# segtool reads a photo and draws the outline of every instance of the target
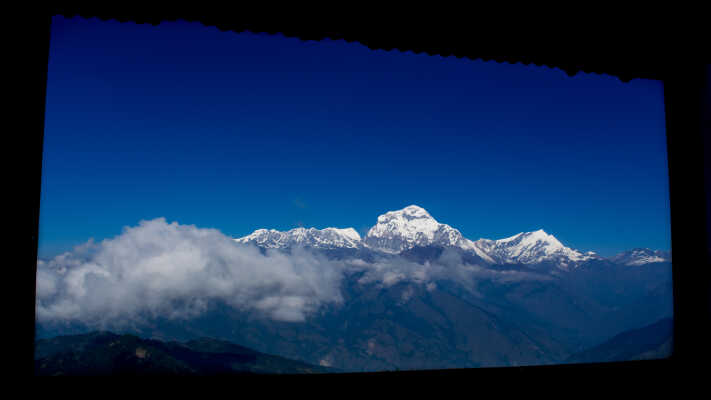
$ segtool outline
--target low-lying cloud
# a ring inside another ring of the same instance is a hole
[[[373,262],[359,260],[335,261],[305,249],[292,249],[288,254],[277,250],[262,252],[255,246],[237,243],[217,230],[166,222],[164,218],[141,222],[138,226],[125,228],[120,236],[97,243],[90,241],[48,261],[38,260],[37,277],[37,318],[40,323],[78,323],[103,328],[139,324],[156,317],[187,320],[205,313],[216,301],[238,310],[258,313],[274,320],[300,322],[326,305],[339,305],[343,302],[341,283],[347,273],[362,272],[359,285],[375,284],[385,288],[403,281],[423,285],[429,290],[435,290],[437,281],[450,280],[460,283],[474,292],[477,279],[489,279],[504,282],[525,279],[540,279],[532,274],[496,271],[464,263],[457,252],[445,250],[437,260],[418,263],[399,257],[384,257]]]
[[[464,262],[461,254],[452,249],[444,249],[437,259],[420,263],[398,256],[383,258],[371,263],[367,263],[362,260],[352,260],[348,265],[355,270],[359,269],[364,271],[358,282],[362,284],[374,284],[386,288],[399,283],[409,283],[422,284],[430,291],[437,287],[435,282],[445,280],[455,282],[476,296],[481,296],[477,289],[477,283],[482,280],[493,281],[500,284],[505,284],[524,281],[539,281],[553,279],[546,275],[515,270],[495,270],[485,267]]]
[[[67,320],[102,326],[143,317],[190,318],[205,312],[211,300],[219,300],[237,309],[262,312],[274,319],[288,321],[299,321],[325,303],[340,303],[342,299],[339,289],[342,273],[337,264],[309,252],[297,249],[288,255],[275,251],[269,251],[263,254],[255,247],[238,244],[217,230],[166,222],[164,217],[149,221],[143,221],[136,227],[125,228],[121,235],[95,244],[91,242],[46,262],[39,261],[37,271],[37,317],[39,321]]]

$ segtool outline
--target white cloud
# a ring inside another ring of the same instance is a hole
[[[325,303],[338,303],[342,301],[339,286],[342,275],[338,263],[330,262],[309,252],[296,250],[290,256],[272,250],[263,255],[256,247],[241,245],[213,229],[206,229],[166,222],[162,217],[151,221],[141,221],[138,227],[125,228],[121,235],[97,244],[91,242],[46,262],[38,260],[37,283],[37,317],[40,322],[68,320],[103,326],[154,316],[173,318],[190,318],[204,312],[210,300],[220,300],[235,308],[243,310],[258,310],[277,320],[299,321]]]

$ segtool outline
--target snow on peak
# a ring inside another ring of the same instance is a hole
[[[234,240],[240,243],[252,243],[265,248],[282,248],[298,246],[321,248],[355,248],[360,247],[361,241],[361,237],[355,229],[351,228],[340,229],[331,227],[319,230],[315,228],[308,228],[298,227],[285,232],[276,230],[257,229],[251,234]]]
[[[610,259],[615,263],[630,266],[639,266],[651,263],[671,261],[671,255],[667,252],[656,250],[656,251],[646,248],[637,248],[620,253]]]
[[[411,205],[400,210],[386,212],[377,218],[377,224],[370,229],[364,239],[365,245],[374,249],[391,253],[397,253],[416,246],[438,245],[443,246],[456,246],[463,241],[461,233],[448,225],[439,223],[423,208],[415,205]]]
[[[328,230],[333,232],[338,235],[351,239],[353,241],[360,241],[361,237],[359,233],[353,228],[346,228],[342,229],[330,227],[329,228],[325,228],[324,230]]]
[[[565,246],[556,238],[540,229],[532,232],[523,232],[510,237],[497,240],[480,239],[474,243],[498,263],[533,264],[549,261],[555,262],[563,268],[567,268],[577,263],[599,258],[594,252],[583,253]]]
[[[411,205],[400,210],[393,211],[389,211],[384,214],[380,215],[377,220],[378,223],[386,223],[393,220],[404,220],[408,221],[417,220],[430,220],[434,221],[430,214],[424,209],[415,205]]]

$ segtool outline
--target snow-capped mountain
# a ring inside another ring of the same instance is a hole
[[[275,230],[259,229],[247,236],[234,240],[240,243],[252,243],[265,248],[285,248],[298,246],[320,248],[324,249],[333,248],[357,248],[361,246],[361,237],[355,229],[351,228],[340,229],[338,228],[327,228],[323,229],[307,228],[309,229],[299,227],[285,232]]]
[[[671,253],[658,250],[655,251],[647,248],[638,248],[620,253],[610,259],[612,261],[619,264],[630,266],[639,266],[651,263],[660,262],[666,262],[671,261]]]
[[[593,252],[583,253],[565,246],[555,237],[541,229],[536,231],[520,233],[511,237],[497,240],[481,239],[474,243],[491,257],[496,263],[503,264],[509,263],[526,264],[536,264],[544,262],[554,262],[563,267],[569,267],[578,263],[595,259],[602,259]]]
[[[461,247],[469,245],[458,230],[446,224],[439,223],[424,209],[415,205],[411,205],[400,210],[388,212],[378,217],[377,224],[370,229],[364,239],[364,244],[369,248],[389,253],[398,253],[416,246],[426,246]]]
[[[349,248],[363,248],[384,253],[397,254],[415,247],[435,246],[440,247],[454,247],[477,256],[485,263],[494,264],[528,264],[552,263],[563,269],[569,269],[588,261],[605,259],[593,252],[583,252],[564,246],[557,238],[541,229],[533,232],[523,232],[507,238],[495,240],[483,239],[473,241],[462,236],[459,230],[437,221],[422,207],[412,205],[402,209],[388,212],[379,216],[376,223],[362,239],[354,228],[327,228],[323,229],[307,228],[296,228],[285,232],[274,230],[260,229],[247,236],[235,240],[241,243],[252,243],[265,248],[284,248],[300,246],[324,249]],[[671,257],[667,252],[644,249],[635,249],[615,256],[609,261],[626,265],[641,265],[653,262],[669,261]]]

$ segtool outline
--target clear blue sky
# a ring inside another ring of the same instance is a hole
[[[47,257],[93,238],[99,240],[119,234],[123,226],[158,217],[241,236],[259,228],[351,226],[362,232],[374,224],[379,213],[413,204],[426,208],[435,218],[460,230],[467,238],[499,238],[542,228],[567,245],[608,255],[634,247],[670,249],[668,185],[662,83],[638,79],[626,84],[611,76],[584,74],[571,78],[558,69],[370,50],[359,44],[340,41],[305,42],[276,35],[237,34],[182,21],[155,26],[60,17],[53,20],[48,80],[40,232],[40,256]]]

